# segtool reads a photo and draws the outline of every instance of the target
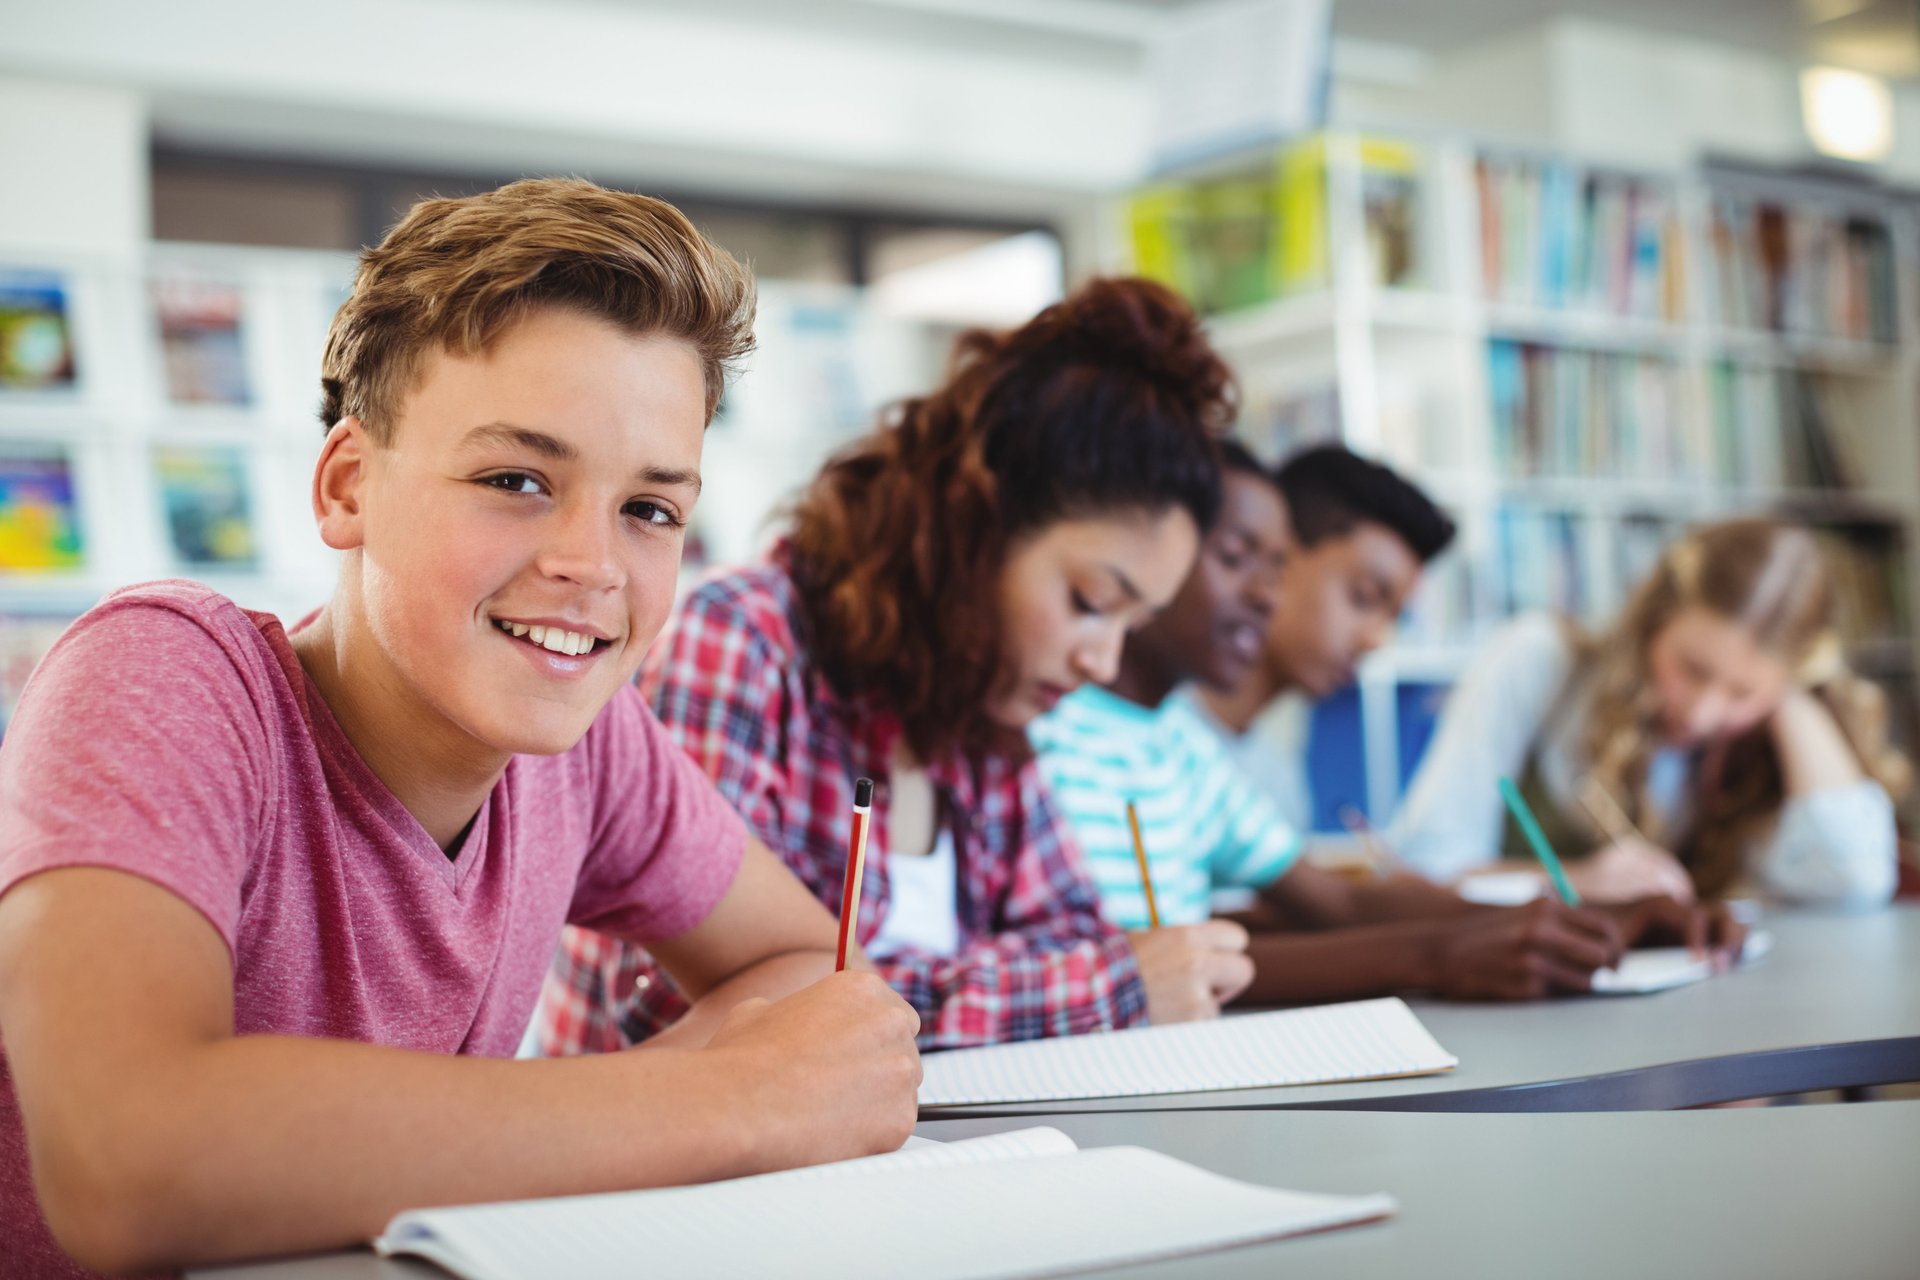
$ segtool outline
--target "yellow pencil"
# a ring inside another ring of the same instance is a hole
[[[1158,929],[1159,925],[1157,905],[1135,804],[1132,800],[1127,800],[1127,810],[1133,843],[1148,911],[1149,927]]]

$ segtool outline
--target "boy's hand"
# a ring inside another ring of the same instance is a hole
[[[1606,912],[1572,908],[1542,898],[1524,906],[1436,921],[1428,987],[1437,994],[1451,998],[1506,1000],[1536,999],[1557,991],[1589,990],[1593,971],[1618,964],[1626,945],[1620,928]]]
[[[896,1151],[910,1134],[918,1114],[917,1093],[922,1074],[915,1038],[919,1029],[919,1015],[875,973],[848,971],[833,974],[781,1000],[748,999],[733,1008],[702,1051],[737,1068],[745,1097],[752,1099],[751,1121],[770,1139],[761,1162],[768,1170]]]
[[[1694,901],[1695,891],[1691,878],[1673,853],[1642,839],[1628,838],[1613,842],[1587,858],[1568,866],[1569,875],[1583,900],[1596,904],[1630,902],[1653,896],[1665,896],[1684,903]]]
[[[1746,927],[1730,915],[1723,903],[1690,904],[1663,897],[1653,897],[1605,908],[1629,946],[1666,946],[1683,945],[1698,954],[1710,957],[1717,968],[1729,967],[1741,954],[1747,934]]]
[[[1250,937],[1245,927],[1228,920],[1212,920],[1201,924],[1136,931],[1128,933],[1145,985],[1150,1023],[1170,1023],[1218,1017],[1221,1006],[1242,993],[1253,979],[1253,963],[1246,953]]]

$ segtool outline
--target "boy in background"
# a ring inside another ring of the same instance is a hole
[[[1313,805],[1305,769],[1304,745],[1311,705],[1351,685],[1361,660],[1386,643],[1428,565],[1452,543],[1456,526],[1423,491],[1391,469],[1334,444],[1310,447],[1289,457],[1274,473],[1286,504],[1289,534],[1281,591],[1288,606],[1275,612],[1260,659],[1241,679],[1225,686],[1201,681],[1180,692],[1227,745],[1241,771],[1302,832],[1312,827]]]
[[[322,377],[325,436],[310,494],[322,539],[344,554],[332,599],[292,631],[195,583],[158,583],[116,591],[68,630],[30,681],[0,756],[0,1258],[36,1277],[146,1269],[352,1244],[370,1238],[400,1209],[709,1180],[895,1148],[915,1121],[916,1015],[871,972],[833,974],[834,920],[760,844],[662,730],[629,681],[671,606],[684,529],[699,493],[701,445],[730,361],[751,347],[752,281],[669,205],[572,181],[541,181],[418,206],[364,260],[330,335]],[[563,925],[573,922],[644,942],[697,1003],[684,1020],[645,1049],[573,1061],[511,1061]]]

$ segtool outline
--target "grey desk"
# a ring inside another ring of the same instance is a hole
[[[1384,1223],[1122,1271],[1137,1277],[1502,1277],[1737,1276],[1743,1278],[1913,1275],[1920,1260],[1920,1215],[1914,1214],[1913,1189],[1920,1184],[1920,1101],[1680,1113],[1444,1115],[1311,1111],[1140,1113],[1064,1116],[1048,1120],[1084,1146],[1145,1145],[1237,1179],[1294,1189],[1349,1194],[1385,1191],[1399,1199],[1400,1213]],[[417,1280],[444,1275],[420,1263],[389,1262],[359,1252],[192,1274],[205,1280]],[[944,1141],[1021,1126],[1028,1121],[1005,1119],[923,1122],[920,1133]]]
[[[1127,1111],[1310,1108],[1470,1111],[1642,1110],[1687,1107],[1747,1097],[1920,1080],[1920,909],[1906,907],[1864,915],[1783,914],[1764,922],[1776,937],[1773,953],[1757,964],[1690,987],[1636,997],[1579,997],[1527,1004],[1413,1003],[1424,1024],[1461,1063],[1457,1070],[1437,1076],[1354,1084],[927,1110],[922,1119],[968,1116],[1032,1116]]]
[[[1389,1192],[1400,1201],[1400,1212],[1386,1223],[1118,1272],[1138,1277],[1532,1277],[1711,1276],[1765,1277],[1910,1276],[1920,1272],[1920,1219],[1912,1201],[1920,1180],[1920,1101],[1664,1114],[1430,1115],[1316,1111],[1078,1115],[1047,1119],[1084,1146],[1128,1144],[1152,1147],[1231,1177],[1299,1190],[1338,1193]],[[920,1133],[945,1141],[1033,1122],[1005,1119],[922,1123]]]

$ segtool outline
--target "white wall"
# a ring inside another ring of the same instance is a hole
[[[89,87],[0,74],[0,174],[8,197],[0,200],[0,244],[17,249],[113,256],[129,255],[143,248],[148,235],[148,122],[144,94],[129,89]]]
[[[970,183],[1052,191],[1104,192],[1134,180],[1145,145],[1145,97],[1123,60],[1061,57],[1039,50],[914,39],[899,31],[817,30],[799,5],[754,21],[705,14],[691,6],[542,3],[537,0],[274,0],[62,0],[10,13],[0,45],[0,70],[115,84],[150,94],[159,124],[283,152],[350,141],[364,155],[432,147],[428,154],[520,164],[613,166],[656,174],[663,185],[752,180],[766,193],[797,183],[819,196],[879,173],[905,183],[939,175],[959,201]]]

